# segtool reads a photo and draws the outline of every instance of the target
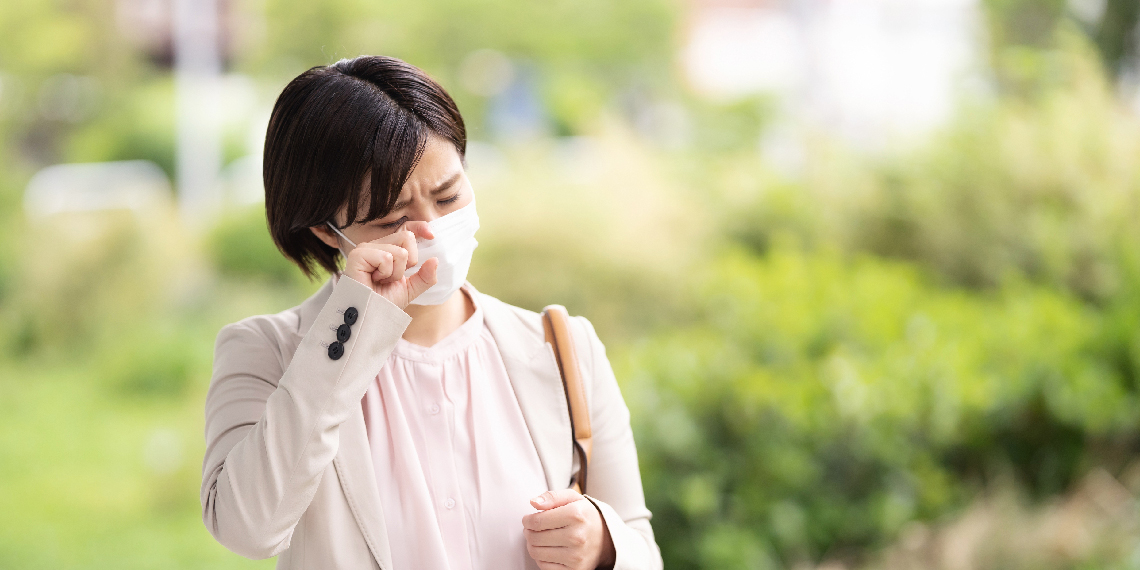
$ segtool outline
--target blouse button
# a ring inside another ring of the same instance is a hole
[[[446,508],[448,509],[452,509],[455,507],[456,503],[454,499],[450,498],[449,497],[445,503]]]
[[[440,406],[437,404],[433,404],[430,409],[431,414],[438,414],[440,410]]]

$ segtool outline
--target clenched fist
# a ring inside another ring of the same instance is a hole
[[[616,553],[609,533],[601,514],[591,501],[572,489],[545,492],[530,502],[539,512],[524,516],[522,520],[528,552],[542,570],[590,570],[600,567],[609,567],[615,563]]]
[[[412,221],[405,224],[403,230],[372,241],[360,243],[347,254],[344,275],[368,286],[401,309],[405,308],[417,297],[437,282],[438,259],[432,258],[425,261],[418,271],[410,277],[404,277],[405,270],[419,263],[416,238],[434,239],[426,221]]]

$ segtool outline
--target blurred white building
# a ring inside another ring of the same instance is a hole
[[[693,0],[681,60],[687,80],[695,90],[713,98],[729,99],[756,93],[777,93],[794,122],[835,133],[859,146],[877,148],[888,142],[909,140],[944,122],[952,113],[958,94],[984,86],[980,78],[981,16],[977,0]]]

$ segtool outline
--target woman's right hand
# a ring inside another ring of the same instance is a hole
[[[417,236],[426,239],[435,238],[425,221],[412,221],[405,224],[403,229],[380,239],[360,243],[348,253],[344,275],[370,287],[377,293],[389,300],[399,308],[404,309],[413,300],[437,282],[438,258],[427,259],[417,272],[409,277],[404,277],[405,270],[419,263],[416,241]]]

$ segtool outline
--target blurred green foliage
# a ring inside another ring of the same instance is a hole
[[[1031,91],[1033,80],[1043,79],[1039,73],[1027,72],[1044,62],[1050,50],[1057,47],[1059,27],[1077,29],[1094,43],[1102,63],[1111,76],[1127,76],[1140,55],[1140,42],[1135,31],[1140,20],[1140,5],[1132,0],[1099,0],[1095,2],[1067,2],[1063,0],[982,0],[981,4],[985,12],[993,66],[999,85],[1010,93],[1021,94]]]
[[[767,191],[751,191],[735,204],[740,210],[728,220],[733,236],[764,254],[773,232],[788,232],[803,244],[833,243],[849,252],[862,251],[915,262],[946,284],[981,289],[997,286],[1012,273],[1059,288],[1096,303],[1117,295],[1126,283],[1126,263],[1134,263],[1140,236],[1140,121],[1117,101],[1114,87],[1106,81],[1094,54],[1080,37],[1063,34],[1065,49],[1048,56],[1058,76],[1057,82],[1032,103],[1013,97],[963,108],[958,121],[924,147],[870,162],[832,148],[820,148],[804,184],[769,184]],[[762,184],[765,175],[759,168],[751,167],[750,185]]]
[[[666,85],[679,6],[674,0],[635,0],[615,3],[602,0],[541,2],[533,0],[512,0],[433,2],[358,1],[318,2],[283,0],[266,4],[265,42],[238,67],[246,71],[277,74],[284,82],[307,67],[368,53],[381,53],[413,61],[446,86],[459,105],[473,137],[486,139],[486,97],[465,90],[459,80],[459,66],[465,56],[478,49],[495,49],[520,63],[523,70],[539,70],[536,80],[552,122],[564,135],[581,133],[621,88],[633,85]]]
[[[1140,302],[1140,133],[1135,115],[1123,109],[1087,41],[1063,30],[1046,57],[1053,75],[1030,100],[1013,93],[993,104],[964,106],[956,123],[924,146],[868,160],[824,141],[812,148],[804,178],[790,181],[746,157],[723,156],[700,174],[720,197],[727,240],[702,271],[701,285],[684,304],[701,308],[695,324],[655,334],[631,347],[620,365],[633,415],[655,528],[671,568],[784,568],[830,560],[861,567],[914,521],[944,522],[991,486],[1010,479],[1038,502],[1066,493],[1095,466],[1119,476],[1140,464]],[[1080,560],[1054,563],[1058,568],[1083,567]]]
[[[1040,498],[1061,493],[1092,465],[1106,465],[1119,472],[1140,440],[1140,404],[1133,374],[1140,361],[1140,331],[1124,329],[1067,294],[1013,280],[985,296],[938,288],[908,265],[861,256],[847,261],[838,254],[777,247],[761,258],[734,247],[723,253],[704,280],[701,324],[662,333],[634,347],[621,363],[658,536],[672,568],[757,568],[740,557],[774,560],[769,567],[787,567],[828,557],[846,559],[891,540],[909,520],[933,520],[962,507],[989,483],[1011,475]],[[1100,345],[1107,334],[1129,348],[1124,354],[1103,352]]]
[[[269,234],[263,206],[258,206],[234,210],[217,223],[207,240],[210,257],[221,275],[232,278],[261,280],[277,285],[297,284],[306,281],[298,267],[281,255]]]
[[[821,137],[808,141],[803,174],[788,177],[757,156],[756,140],[782,117],[769,98],[710,103],[688,95],[670,71],[685,10],[675,2],[387,2],[232,2],[236,22],[229,67],[255,78],[270,101],[283,83],[307,67],[362,53],[390,53],[428,69],[457,97],[476,141],[487,141],[488,97],[467,91],[459,77],[464,58],[476,49],[497,48],[532,75],[554,137],[503,145],[481,164],[500,162],[498,174],[472,164],[484,225],[470,278],[481,290],[530,309],[557,301],[592,319],[606,343],[631,409],[652,521],[669,568],[786,568],[832,561],[864,567],[916,523],[939,525],[956,517],[996,482],[1010,481],[1031,500],[1047,505],[1096,468],[1125,480],[1140,449],[1140,123],[1120,105],[1112,77],[1134,52],[1135,3],[1111,0],[1097,25],[1075,24],[1060,1],[985,0],[998,93],[994,101],[966,101],[952,124],[924,145],[867,157]],[[315,289],[272,245],[261,208],[232,208],[208,232],[188,233],[170,211],[92,213],[28,221],[21,212],[21,192],[35,169],[56,162],[149,158],[173,172],[173,83],[161,61],[118,38],[114,2],[0,2],[0,476],[0,555],[0,568],[269,567],[228,553],[204,532],[197,495],[204,397],[215,334],[224,323],[293,306]],[[97,79],[98,95],[91,111],[61,119],[43,111],[43,89],[60,74]],[[637,133],[646,110],[680,119],[683,136],[672,142]],[[1128,567],[1129,560],[1064,560],[1056,568]]]

